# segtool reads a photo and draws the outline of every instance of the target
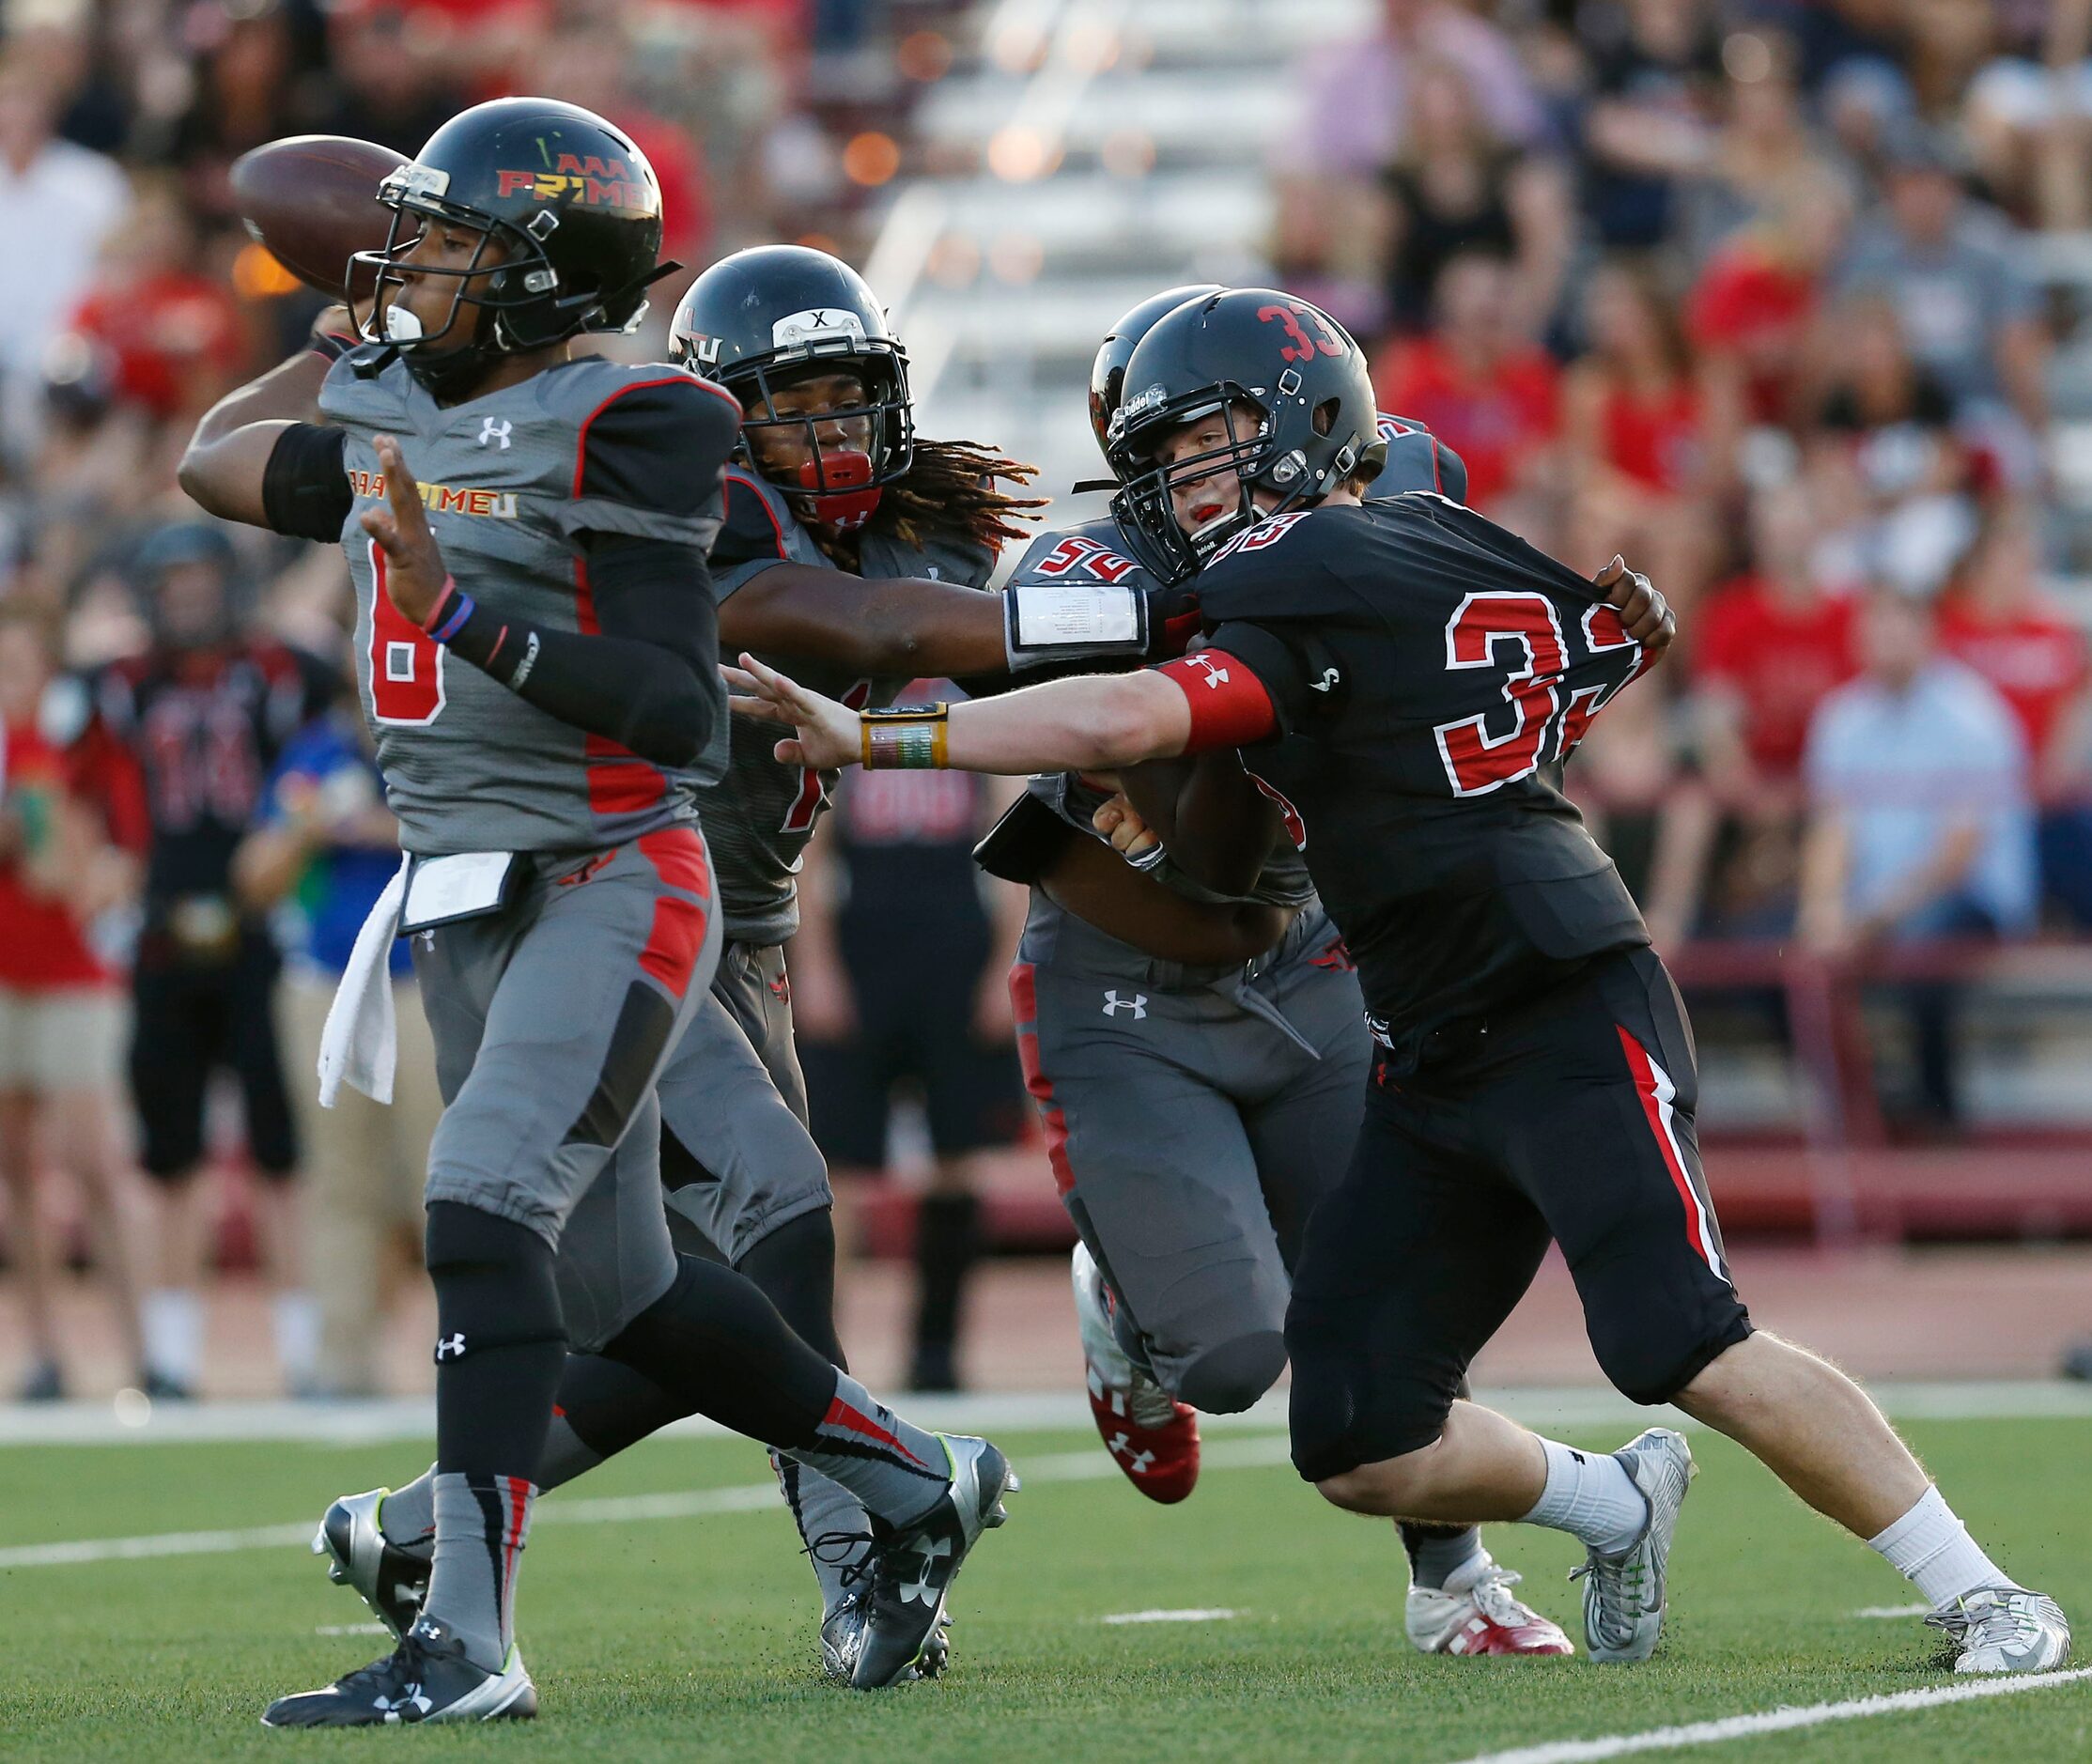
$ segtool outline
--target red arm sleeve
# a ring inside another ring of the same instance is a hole
[[[1161,665],[1156,671],[1171,680],[1185,694],[1191,714],[1191,735],[1183,751],[1186,754],[1257,743],[1279,734],[1278,719],[1267,688],[1247,664],[1227,651],[1208,649]]]

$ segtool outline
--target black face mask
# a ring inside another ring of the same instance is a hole
[[[501,357],[501,352],[474,344],[442,352],[404,351],[389,345],[351,363],[351,372],[360,379],[375,379],[396,359],[403,360],[411,377],[440,404],[450,404],[469,398]]]

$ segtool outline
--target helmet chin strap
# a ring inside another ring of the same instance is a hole
[[[841,450],[801,462],[798,475],[802,487],[813,494],[808,498],[814,521],[845,533],[863,527],[880,504],[883,488],[868,484],[874,473],[871,459],[861,451]]]

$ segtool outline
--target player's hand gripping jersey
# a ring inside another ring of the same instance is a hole
[[[838,774],[781,766],[772,755],[777,732],[770,725],[736,716],[731,721],[731,756],[723,777],[699,793],[702,819],[715,864],[727,939],[762,946],[781,944],[798,929],[796,879],[807,842],[831,799]],[[725,473],[723,523],[710,554],[714,592],[722,602],[767,568],[784,563],[836,568],[792,513],[783,496],[745,468],[736,465]],[[866,531],[860,536],[859,576],[864,579],[929,578],[977,588],[985,584],[995,560],[984,547],[930,534],[912,545],[884,531]],[[813,658],[792,658],[795,674],[816,683],[819,689],[856,707],[889,705],[908,679],[854,677]]]
[[[691,817],[693,787],[720,777],[727,758],[723,694],[708,749],[691,766],[659,766],[528,703],[513,689],[447,651],[394,607],[383,587],[384,554],[357,520],[385,495],[374,438],[395,434],[419,480],[430,524],[459,588],[485,597],[516,626],[594,636],[601,629],[587,553],[602,535],[671,542],[701,555],[719,527],[721,471],[736,432],[738,410],[721,391],[675,368],[627,366],[591,356],[560,364],[514,386],[448,408],[438,405],[396,359],[372,377],[357,373],[367,348],[339,360],[321,389],[320,410],[340,434],[349,499],[344,509],[313,493],[298,525],[276,524],[312,537],[336,513],[357,595],[355,658],[364,706],[373,720],[390,805],[401,819],[403,846],[423,856],[477,850],[597,850]]]
[[[1287,826],[1358,967],[1376,1032],[1402,1056],[1449,1019],[1477,1014],[1597,953],[1648,942],[1641,917],[1614,866],[1559,789],[1561,766],[1603,704],[1644,669],[1644,656],[1588,582],[1491,522],[1436,495],[1422,493],[1280,517],[1247,532],[1200,580],[1211,647],[1170,666],[1192,700],[1195,748],[1235,735],[1250,770],[1284,799]]]

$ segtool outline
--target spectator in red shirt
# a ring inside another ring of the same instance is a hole
[[[1650,917],[1675,938],[1705,923],[1735,936],[1784,930],[1797,882],[1802,803],[1801,765],[1811,718],[1821,701],[1857,671],[1852,602],[1821,592],[1809,565],[1819,512],[1809,487],[1798,480],[1758,493],[1751,513],[1752,570],[1714,590],[1704,609],[1693,658],[1693,730],[1699,750],[1702,791],[1680,796],[1668,825],[1671,890]],[[1715,897],[1706,898],[1710,860],[1718,858]]]
[[[103,264],[69,327],[91,348],[105,351],[114,367],[113,395],[118,404],[133,406],[157,423],[197,416],[240,379],[247,354],[240,309],[222,281],[198,271],[196,234],[175,184],[154,181],[141,185],[131,222],[106,250]]]
[[[1681,613],[1690,608],[1712,569],[1715,542],[1711,508],[1703,494],[1708,473],[1702,441],[1702,397],[1669,305],[1646,273],[1619,263],[1599,268],[1587,286],[1584,318],[1588,348],[1568,370],[1564,382],[1564,432],[1578,439],[1565,453],[1564,469],[1573,500],[1570,555],[1604,557],[1617,553],[1644,559]]]
[[[2037,513],[2026,503],[2004,502],[1991,513],[1958,580],[1941,603],[1938,629],[1941,647],[1988,680],[2011,709],[2022,728],[2033,767],[2044,889],[2082,923],[2092,924],[2092,662],[2084,632],[2041,588]]]
[[[1790,807],[1811,716],[1821,699],[1854,673],[1852,602],[1824,595],[1815,583],[1808,558],[1817,525],[1813,497],[1798,480],[1759,493],[1753,503],[1751,524],[1752,570],[1717,589],[1705,610],[1693,659],[1707,770],[1728,807],[1773,799]]]
[[[127,1231],[128,1196],[115,1136],[125,1013],[116,977],[88,944],[83,926],[132,891],[136,864],[113,844],[111,820],[128,817],[132,839],[143,837],[139,814],[98,799],[46,724],[65,721],[65,688],[53,688],[53,654],[44,628],[25,611],[0,609],[0,1176],[7,1192],[11,1259],[21,1273],[30,1365],[20,1390],[24,1400],[52,1400],[66,1394],[54,1314],[57,1250],[43,1218],[36,1147],[42,1141],[76,1181],[131,1362],[142,1368],[143,1352]]]
[[[1380,407],[1414,417],[1467,463],[1470,504],[1506,525],[1517,524],[1506,511],[1543,487],[1559,423],[1559,372],[1548,354],[1521,334],[1512,323],[1508,266],[1495,256],[1470,251],[1452,257],[1439,276],[1433,302],[1436,327],[1431,333],[1400,345],[1386,356],[1374,382]]]
[[[1823,277],[1841,248],[1853,212],[1850,189],[1835,173],[1824,170],[1788,179],[1763,216],[1728,235],[1715,248],[1688,294],[1683,316],[1685,333],[1697,357],[1706,410],[1706,442],[1712,469],[1724,478],[1734,469],[1734,446],[1747,424],[1788,424],[1802,415],[1801,401],[1809,383],[1810,348]]]

